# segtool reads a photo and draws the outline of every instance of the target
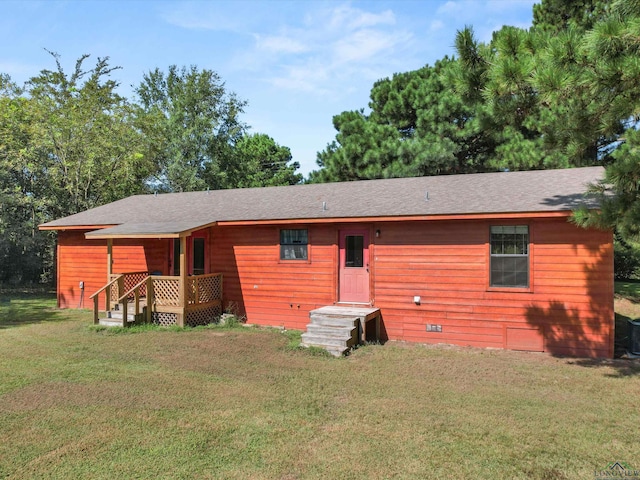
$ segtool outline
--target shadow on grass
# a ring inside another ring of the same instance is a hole
[[[0,329],[3,329],[25,325],[67,320],[74,317],[82,315],[86,315],[87,312],[79,311],[60,310],[56,308],[56,299],[55,295],[47,294],[0,294]]]
[[[610,377],[619,378],[633,376],[640,376],[640,358],[628,358],[628,340],[629,342],[628,323],[629,317],[616,313],[615,316],[615,359],[579,359],[568,363],[590,368],[613,368],[616,372],[606,375]]]

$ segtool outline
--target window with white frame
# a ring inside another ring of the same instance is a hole
[[[284,229],[280,231],[280,260],[308,260],[308,233],[307,229]]]
[[[512,287],[525,288],[529,287],[529,226],[492,226],[490,234],[490,287]]]

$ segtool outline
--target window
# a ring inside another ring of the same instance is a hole
[[[529,284],[529,233],[528,226],[491,226],[490,251],[490,287],[514,287],[527,288]]]
[[[345,250],[345,267],[363,267],[363,255],[364,237],[361,235],[347,235],[345,238],[346,247]]]
[[[280,260],[308,260],[308,234],[307,229],[289,229],[280,231]]]

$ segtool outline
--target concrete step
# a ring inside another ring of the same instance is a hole
[[[322,348],[335,357],[340,357],[350,350],[350,348],[330,346],[320,345],[309,345],[303,344],[303,346],[307,348],[312,347]]]
[[[120,322],[123,318],[123,312],[118,310],[114,310],[106,312],[106,319],[111,319],[120,320]],[[127,316],[127,320],[130,321],[134,321],[135,319],[135,314],[133,313],[128,313],[131,311],[128,311]]]
[[[344,349],[340,348],[336,349],[328,347],[324,349],[329,353],[335,357],[340,357],[344,355],[349,349]]]
[[[328,337],[324,335],[318,335],[308,332],[304,332],[301,337],[302,344],[306,346],[331,347],[339,347],[347,349],[355,343],[355,339],[349,335],[348,339],[344,337],[340,338]]]
[[[346,327],[353,327],[358,319],[351,316],[332,315],[320,314],[310,314],[310,320],[312,324],[327,326]]]
[[[371,320],[380,313],[378,309],[349,307],[328,306],[309,311],[310,322],[307,326],[307,331],[302,334],[302,345],[320,347],[325,349],[335,356],[340,356],[360,342],[360,326],[367,318]]]
[[[104,317],[99,318],[99,324],[103,326],[116,327],[122,326],[123,315],[122,306],[119,304],[114,306],[114,309],[109,311],[105,312]],[[137,320],[142,321],[143,317],[143,312],[142,308],[140,314],[136,317],[134,308],[130,306],[127,312],[127,325],[131,325],[135,324]]]
[[[307,325],[307,333],[318,335],[323,335],[328,337],[343,338],[351,338],[352,333],[355,328],[353,325],[345,327],[341,326],[330,326],[311,323]]]
[[[99,325],[109,327],[121,327],[122,325],[122,320],[115,319],[109,318],[100,318],[99,321]],[[134,323],[131,319],[127,323],[129,324]]]
[[[311,345],[303,344],[304,347],[315,347],[322,348],[335,357],[340,357],[344,355],[348,350],[349,352],[349,348],[341,347],[330,346],[320,345]]]

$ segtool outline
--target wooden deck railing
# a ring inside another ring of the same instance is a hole
[[[105,305],[106,311],[110,310],[110,302],[113,297],[112,291],[117,291],[117,285],[119,284],[121,275],[116,276],[92,295],[89,297],[94,303],[94,309],[93,307],[94,315],[94,324],[99,324],[99,297],[100,293],[105,292],[106,294]]]
[[[181,285],[181,281],[180,277],[172,276],[153,276],[153,290],[154,296],[153,301],[156,306],[175,307],[180,307],[181,305],[180,299]]]
[[[138,271],[136,272],[116,273],[110,275],[110,279],[119,278],[118,287],[118,291],[111,294],[111,300],[117,303],[124,292],[132,292],[134,286],[151,274],[146,271]],[[141,292],[142,296],[146,296],[146,289]],[[132,296],[128,297],[132,299]]]
[[[129,290],[122,295],[117,301],[122,304],[123,327],[127,325],[129,297],[133,294],[134,308],[134,313],[136,317],[140,314],[141,297],[145,295],[148,300],[153,298],[153,282],[151,276],[146,276]],[[151,309],[147,307],[145,322],[150,323],[151,319]]]
[[[147,272],[129,272],[125,273],[112,274],[109,282],[90,297],[94,302],[94,323],[99,323],[98,311],[99,297],[101,293],[105,292],[105,307],[108,312],[111,308],[111,304],[122,304],[123,327],[127,325],[127,316],[131,301],[133,306],[136,316],[141,313],[142,299],[146,301],[147,308],[145,321],[151,321],[152,311],[180,311],[185,312],[189,309],[218,303],[220,306],[222,302],[222,274],[218,273],[192,276],[186,278],[187,286],[183,288],[182,278],[177,276],[161,276],[151,275]]]
[[[215,273],[213,274],[209,274],[193,276],[187,278],[188,286],[187,290],[188,294],[187,301],[188,305],[196,305],[206,303],[210,303],[217,300],[222,300],[222,273]]]

